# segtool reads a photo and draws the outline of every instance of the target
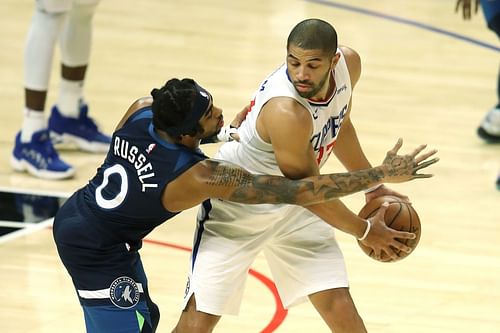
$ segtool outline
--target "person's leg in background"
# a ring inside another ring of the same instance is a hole
[[[25,101],[24,116],[21,131],[17,134],[11,162],[12,167],[18,171],[25,171],[39,178],[52,179],[62,179],[72,177],[75,171],[72,166],[61,160],[53,145],[53,141],[74,143],[81,150],[93,152],[106,152],[112,138],[100,132],[94,121],[88,117],[88,107],[83,98],[83,84],[90,56],[92,33],[92,20],[99,0],[38,0],[27,38],[25,53]],[[58,100],[47,123],[44,113],[55,45],[59,38],[61,46],[61,80]]]
[[[478,129],[478,135],[487,142],[492,143],[500,143],[500,70],[498,71],[497,94],[497,105],[492,108],[485,116]],[[489,29],[496,33],[496,34],[500,40],[500,0],[481,0],[481,4],[487,23]]]
[[[500,136],[500,69],[499,70],[497,86],[498,103],[496,107],[496,114],[497,120],[496,118],[497,129]],[[495,32],[500,39],[500,14],[498,14],[489,22],[488,27]],[[497,177],[496,184],[497,189],[500,190],[500,171]],[[497,1],[497,6],[500,7],[500,1],[498,0]],[[500,137],[498,138],[500,142]],[[485,118],[488,118],[488,114],[487,117]]]
[[[16,137],[11,163],[14,169],[20,171],[26,171],[37,177],[49,179],[59,179],[71,177],[74,173],[74,168],[60,159],[51,142],[47,128],[47,123],[44,113],[45,105],[53,58],[54,48],[65,20],[66,15],[70,8],[72,2],[68,1],[37,1],[35,10],[28,33],[25,48],[25,106],[23,112],[23,120],[21,130]]]
[[[481,123],[478,129],[478,135],[488,143],[500,143],[500,68],[498,72],[497,89],[497,105],[488,112]],[[480,1],[487,24],[489,29],[496,33],[496,34],[500,40],[500,0],[482,0]],[[496,181],[496,188],[500,191],[500,171]]]
[[[60,37],[61,53],[61,79],[58,99],[56,104],[52,109],[48,124],[49,129],[55,142],[73,143],[81,150],[89,152],[106,152],[111,141],[110,137],[100,132],[94,121],[88,117],[88,106],[83,97],[83,89],[85,76],[89,62],[92,43],[92,22],[99,0],[75,0],[69,13]]]

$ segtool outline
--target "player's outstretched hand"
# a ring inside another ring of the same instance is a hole
[[[400,138],[392,149],[388,151],[386,156],[382,164],[385,174],[384,182],[391,183],[399,183],[408,181],[419,178],[429,178],[433,176],[432,174],[418,173],[416,172],[427,167],[439,161],[437,157],[430,159],[429,158],[438,152],[434,149],[427,152],[423,152],[428,145],[421,145],[414,150],[411,154],[401,155],[397,154],[404,141]]]
[[[365,245],[373,249],[375,259],[380,260],[383,254],[384,253],[393,260],[397,260],[399,257],[396,251],[401,251],[409,253],[412,249],[401,242],[407,239],[413,239],[417,236],[411,232],[398,231],[388,227],[384,221],[386,211],[389,205],[386,201],[380,207],[376,215],[369,219],[371,224],[370,230],[366,238],[361,242]]]

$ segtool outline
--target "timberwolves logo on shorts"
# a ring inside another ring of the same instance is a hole
[[[113,304],[120,308],[125,309],[131,308],[137,304],[139,300],[140,294],[139,289],[137,285],[134,280],[126,276],[117,278],[113,281],[110,287],[110,298]]]

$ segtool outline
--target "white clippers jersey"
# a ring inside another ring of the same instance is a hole
[[[288,77],[286,64],[283,65],[264,80],[254,97],[251,110],[239,129],[240,142],[232,142],[224,144],[220,149],[217,157],[238,164],[253,173],[277,175],[282,175],[275,158],[272,145],[263,141],[257,132],[256,123],[259,114],[265,104],[274,97],[289,97],[296,100],[309,111],[313,125],[313,131],[310,140],[314,150],[319,167],[324,165],[333,148],[344,117],[347,111],[352,91],[349,72],[343,55],[339,49],[341,56],[334,72],[334,77],[336,85],[336,89],[326,101],[320,102],[314,102],[300,96],[295,89]]]

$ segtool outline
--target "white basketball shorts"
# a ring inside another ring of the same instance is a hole
[[[205,202],[199,210],[191,261],[190,272],[183,307],[185,307],[190,297],[194,294],[198,311],[216,315],[231,314],[238,314],[245,284],[249,268],[259,252],[263,250],[284,306],[288,307],[306,301],[308,295],[325,290],[344,287],[348,287],[348,279],[343,256],[335,238],[334,229],[315,215],[302,207],[289,205],[245,205],[214,199]]]

